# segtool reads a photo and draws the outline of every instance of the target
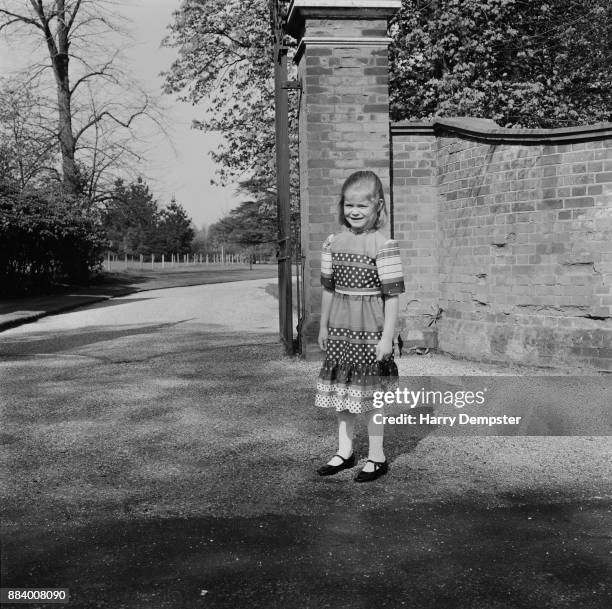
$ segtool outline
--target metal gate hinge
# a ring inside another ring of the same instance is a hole
[[[281,89],[290,89],[301,90],[302,88],[302,84],[300,80],[294,80],[292,81],[285,81],[282,85]]]

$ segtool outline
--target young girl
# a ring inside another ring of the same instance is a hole
[[[332,475],[355,465],[353,450],[353,434],[356,415],[362,413],[366,415],[369,439],[369,455],[365,466],[354,480],[358,482],[372,481],[388,472],[388,467],[383,450],[383,426],[374,422],[374,414],[382,412],[373,406],[373,391],[385,391],[397,382],[397,367],[393,360],[393,337],[398,311],[398,294],[404,292],[403,272],[397,242],[386,238],[380,231],[387,216],[382,184],[377,175],[370,171],[358,171],[344,182],[338,207],[339,223],[349,229],[328,237],[323,246],[321,269],[321,281],[323,288],[320,330],[318,340],[320,348],[327,353],[317,384],[316,406],[336,409],[338,421],[338,452],[328,463],[317,470],[321,476]]]

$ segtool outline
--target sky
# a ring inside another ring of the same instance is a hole
[[[200,119],[205,116],[206,108],[180,102],[173,96],[164,95],[162,102],[169,109],[165,116],[169,126],[168,130],[172,143],[162,134],[155,134],[147,152],[148,162],[141,167],[142,174],[149,184],[160,205],[167,205],[173,196],[185,208],[197,227],[214,222],[240,202],[235,193],[235,187],[220,188],[211,186],[210,181],[215,175],[215,165],[207,153],[217,148],[221,135],[190,129],[192,119]],[[144,86],[155,94],[160,94],[164,79],[158,74],[169,67],[176,55],[175,49],[161,48],[160,42],[167,33],[167,26],[171,21],[171,13],[180,5],[180,0],[127,0],[116,4],[118,12],[132,21],[129,25],[133,39],[129,49],[125,52],[129,60],[128,68]],[[4,39],[0,41],[0,74],[6,75],[19,66],[23,52],[18,43]]]

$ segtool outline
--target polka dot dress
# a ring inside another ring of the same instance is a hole
[[[376,362],[376,347],[381,338],[384,325],[384,296],[404,292],[404,284],[398,245],[395,241],[388,240],[379,232],[356,234],[346,232],[331,236],[324,242],[321,266],[321,283],[326,289],[334,290],[328,327],[328,342],[325,360],[319,375],[315,402],[317,406],[355,413],[365,412],[373,408],[373,392],[384,391],[397,387],[397,367],[392,358],[384,362]]]

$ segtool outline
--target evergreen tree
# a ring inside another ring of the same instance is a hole
[[[214,247],[231,246],[239,250],[256,251],[269,254],[275,250],[277,239],[277,231],[276,216],[269,211],[266,207],[254,201],[248,201],[242,203],[219,221],[209,228],[209,241]]]
[[[111,244],[111,249],[121,255],[148,255],[155,252],[155,244],[157,237],[157,226],[159,219],[159,212],[157,204],[148,186],[141,177],[135,182],[127,185],[120,179],[116,181],[114,190],[111,198],[107,203],[104,218],[104,226]]]
[[[163,254],[168,258],[173,254],[185,254],[191,252],[191,243],[195,233],[192,226],[192,221],[185,210],[174,198],[166,208],[160,208],[149,188],[141,177],[129,185],[117,179],[111,199],[107,203],[106,210],[103,216],[103,223],[111,244],[111,249],[121,256],[125,255],[134,256],[154,254],[159,257]]]
[[[183,207],[173,198],[169,206],[161,211],[159,215],[157,230],[157,251],[167,255],[176,254],[185,254],[191,252],[191,243],[195,235],[191,219]]]

